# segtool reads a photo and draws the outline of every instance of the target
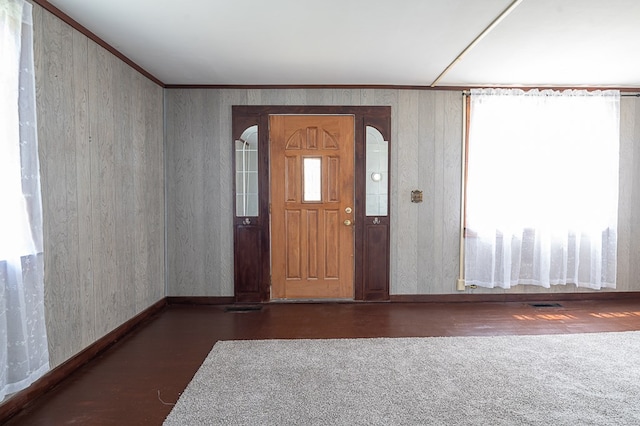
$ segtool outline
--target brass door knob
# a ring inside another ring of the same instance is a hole
[[[344,225],[349,226],[351,226],[353,222],[351,220],[347,219],[343,221]]]

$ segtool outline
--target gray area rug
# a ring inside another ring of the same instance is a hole
[[[216,344],[166,420],[165,425],[497,425],[640,425],[640,332],[621,332],[565,335],[305,340],[225,341]]]

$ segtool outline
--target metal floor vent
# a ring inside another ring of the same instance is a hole
[[[263,308],[262,307],[261,305],[235,305],[231,306],[226,306],[224,310],[226,312],[236,312],[240,313],[245,312],[252,312],[259,311]]]
[[[563,306],[559,303],[529,303],[530,306],[537,308],[552,308],[561,307]]]

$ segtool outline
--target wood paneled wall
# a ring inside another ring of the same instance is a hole
[[[233,264],[231,180],[232,176],[231,105],[391,105],[392,111],[391,272],[391,294],[454,294],[459,265],[459,238],[463,100],[460,92],[375,89],[166,89],[166,107],[167,239],[167,296],[233,296]],[[617,291],[639,291],[640,257],[640,168],[634,165],[640,158],[640,101],[635,98],[622,98],[621,111],[620,220],[618,275]],[[512,293],[565,292],[592,291],[569,286],[554,286],[549,290],[533,286],[519,286],[506,291]],[[410,203],[410,192],[415,189],[424,190],[424,203]],[[467,289],[468,293],[500,293],[506,290]]]
[[[169,296],[233,296],[232,197],[232,176],[231,105],[392,105],[392,182],[391,203],[392,215],[391,294],[451,293],[454,288],[458,267],[458,232],[460,213],[460,180],[462,96],[459,92],[411,91],[384,89],[249,89],[166,89],[166,121],[167,235],[167,274]],[[421,204],[410,203],[410,192],[415,189],[423,189],[426,201]]]
[[[45,254],[45,306],[52,367],[59,364],[164,297],[164,189],[163,166],[163,90],[101,47],[38,6],[34,4],[34,41],[41,178],[43,202]]]

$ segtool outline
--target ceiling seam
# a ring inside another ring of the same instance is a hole
[[[499,15],[458,55],[440,74],[431,84],[430,87],[435,87],[442,78],[472,49],[488,34],[524,0],[515,0]]]

